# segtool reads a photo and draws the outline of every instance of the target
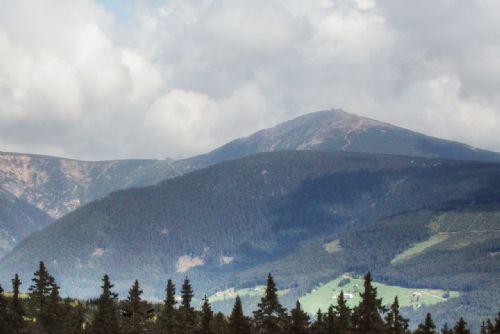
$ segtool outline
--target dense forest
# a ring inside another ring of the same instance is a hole
[[[289,312],[279,301],[278,290],[271,274],[268,275],[266,288],[258,306],[251,317],[244,314],[241,300],[237,295],[231,314],[227,316],[212,310],[209,300],[205,295],[200,309],[195,309],[193,301],[194,293],[188,277],[186,276],[180,290],[180,296],[176,296],[176,288],[171,279],[167,280],[164,303],[160,304],[153,304],[141,298],[143,292],[137,279],[132,285],[125,300],[119,300],[108,275],[102,278],[101,294],[97,299],[84,301],[68,298],[61,298],[58,286],[54,278],[41,261],[26,294],[21,293],[21,280],[17,274],[12,280],[12,291],[8,293],[0,286],[0,334],[76,334],[81,333],[104,334],[134,334],[138,333],[165,334],[250,334],[254,333],[273,334],[410,334],[409,321],[401,315],[397,296],[389,307],[383,306],[382,301],[377,295],[377,290],[372,284],[372,276],[368,272],[364,277],[364,291],[360,293],[361,301],[355,308],[349,308],[342,291],[337,297],[337,302],[326,310],[319,310],[313,318],[302,310],[299,300]],[[431,314],[429,312],[413,333],[418,334],[470,334],[471,330],[463,318],[438,330],[435,325]],[[478,330],[483,334],[500,334],[500,311],[494,320],[486,319]]]

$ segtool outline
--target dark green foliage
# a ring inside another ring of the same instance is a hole
[[[404,318],[400,313],[398,297],[396,296],[393,303],[392,303],[388,312],[385,318],[386,324],[386,334],[408,334],[408,324],[409,320]]]
[[[355,332],[361,334],[383,334],[385,330],[385,325],[380,313],[386,312],[382,304],[382,299],[377,299],[377,292],[376,288],[372,286],[372,277],[370,272],[364,276],[364,292],[360,293],[361,301],[359,305],[354,309],[353,316],[353,324]]]
[[[229,334],[249,334],[251,329],[249,320],[244,314],[240,297],[236,296],[235,302],[229,319]]]
[[[73,301],[68,298],[64,300],[64,313],[66,316],[64,326],[64,334],[84,334],[85,314],[85,310],[83,304],[79,301]]]
[[[48,334],[65,334],[65,321],[67,321],[64,307],[61,303],[61,299],[59,293],[59,287],[54,283],[51,290],[49,297],[47,298],[46,305],[40,313],[40,322],[44,331]]]
[[[342,290],[337,297],[337,305],[334,307],[336,315],[335,327],[335,331],[331,332],[337,334],[346,334],[350,333],[352,326],[351,318],[352,314],[351,309],[347,305],[346,299]]]
[[[150,316],[148,312],[148,303],[144,301],[140,298],[143,292],[140,288],[138,280],[136,280],[132,286],[129,291],[127,299],[124,304],[124,308],[122,310],[122,318],[123,322],[122,331],[125,334],[138,334],[143,333],[147,331],[147,321]]]
[[[325,321],[325,317],[321,309],[318,309],[317,313],[316,314],[316,321],[312,324],[311,329],[312,333],[315,334],[326,334],[327,332],[327,325]]]
[[[325,329],[327,333],[336,333],[337,331],[337,321],[338,321],[334,306],[330,305],[327,312],[324,316]]]
[[[470,334],[470,330],[467,327],[467,322],[461,317],[457,323],[456,324],[453,330],[453,334]]]
[[[4,291],[2,287],[0,285],[0,334],[8,334],[8,333],[13,331],[13,329],[11,325],[11,316],[10,312],[8,308],[8,303],[5,297],[4,296]]]
[[[427,313],[425,320],[423,324],[419,324],[417,329],[415,332],[415,334],[436,334],[436,327],[432,319],[432,317],[430,313]]]
[[[268,276],[265,294],[258,305],[258,309],[254,313],[254,320],[257,333],[268,334],[275,334],[284,333],[287,326],[287,318],[286,309],[279,303],[276,285],[271,274],[268,275]]]
[[[308,333],[310,323],[309,322],[310,319],[307,313],[302,310],[300,302],[297,300],[295,308],[290,311],[290,324],[288,332],[292,334],[304,334]]]
[[[97,302],[97,307],[92,326],[92,334],[120,334],[120,328],[118,318],[118,313],[116,304],[117,294],[111,291],[113,287],[109,279],[109,275],[104,275],[102,280],[103,284],[101,287],[102,288],[102,292]]]
[[[48,272],[43,261],[40,261],[38,270],[34,273],[34,277],[32,280],[32,284],[29,288],[30,293],[29,294],[30,299],[33,306],[33,315],[36,317],[40,317],[44,314],[47,302],[55,284],[55,280]]]
[[[24,307],[21,302],[20,298],[20,287],[22,283],[18,275],[16,273],[14,277],[11,281],[12,283],[12,291],[13,293],[10,305],[12,326],[15,333],[19,334],[23,332],[25,325],[22,317],[26,314]]]
[[[186,277],[184,280],[181,291],[181,304],[178,311],[179,318],[178,321],[178,330],[180,334],[189,334],[194,333],[195,329],[195,322],[196,322],[194,310],[191,304],[192,299],[194,295],[192,287],[188,278]]]
[[[449,328],[447,323],[446,322],[441,330],[441,334],[453,334],[453,330]]]
[[[175,306],[177,302],[175,298],[175,286],[170,278],[165,289],[166,294],[164,302],[163,308],[159,316],[158,323],[158,333],[163,334],[173,334],[176,327],[176,315],[177,317]]]
[[[230,333],[228,322],[225,316],[222,312],[217,312],[215,315],[213,323],[213,332],[216,334],[230,334],[231,332]],[[248,334],[250,333],[244,330],[240,332],[237,332],[243,334]]]
[[[214,333],[212,328],[213,326],[213,312],[209,303],[207,296],[205,295],[203,299],[203,302],[201,312],[201,316],[199,328],[197,331],[198,334],[212,334]]]

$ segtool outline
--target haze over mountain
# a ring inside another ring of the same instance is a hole
[[[0,184],[4,189],[44,211],[54,218],[58,218],[84,204],[104,196],[115,190],[141,185],[150,185],[177,174],[174,170],[170,160],[124,160],[93,162],[82,161],[38,155],[0,152]]]
[[[119,292],[124,293],[134,278],[139,279],[148,297],[161,298],[166,278],[182,279],[188,273],[197,291],[210,294],[227,287],[254,286],[262,282],[264,272],[272,271],[288,291],[288,302],[309,292],[316,286],[345,272],[357,274],[372,270],[386,283],[455,290],[463,294],[458,304],[465,303],[478,315],[499,307],[497,274],[500,267],[498,222],[493,219],[474,230],[480,237],[465,237],[460,244],[445,245],[438,243],[402,262],[392,261],[417,243],[426,241],[439,231],[431,228],[436,218],[444,214],[454,214],[460,218],[450,219],[448,229],[474,223],[456,213],[473,209],[480,217],[489,212],[500,213],[500,164],[361,153],[296,151],[266,153],[223,163],[168,180],[155,186],[118,191],[74,211],[43,230],[30,236],[0,261],[0,278],[3,282],[17,272],[26,279],[30,277],[39,260],[44,260],[61,285],[64,292],[83,297],[96,296],[103,272],[109,273]],[[324,245],[338,240],[338,250],[332,253]],[[490,300],[478,300],[483,295],[483,291],[493,296]]]
[[[39,230],[53,222],[51,218],[47,214],[19,198],[4,190],[0,186],[0,257],[10,250],[21,241],[31,234]]]
[[[269,129],[260,131],[248,137],[237,139],[206,154],[182,160],[124,160],[93,162],[27,154],[0,152],[0,183],[4,189],[44,211],[52,217],[58,218],[80,206],[116,190],[139,186],[153,185],[160,181],[217,163],[263,152],[290,150],[348,151],[469,160],[500,162],[500,154],[483,150],[476,149],[466,145],[427,136],[385,123],[347,113],[337,109],[307,114]]]

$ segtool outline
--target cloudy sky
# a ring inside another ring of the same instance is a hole
[[[149,1],[89,0],[0,0],[0,150],[39,153],[86,159],[185,157],[211,149],[232,139],[304,113],[335,107],[439,137],[465,142],[474,146],[500,151],[500,0],[247,0],[153,0]]]

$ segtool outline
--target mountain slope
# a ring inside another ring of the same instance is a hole
[[[261,154],[217,165],[166,181],[156,186],[119,191],[74,211],[47,228],[29,237],[0,261],[0,279],[5,281],[17,271],[26,279],[31,276],[38,260],[43,259],[60,282],[64,291],[84,297],[95,296],[98,292],[99,280],[104,272],[110,273],[119,292],[124,293],[134,278],[139,279],[148,297],[161,298],[165,279],[170,276],[179,281],[188,273],[197,292],[211,295],[225,286],[253,286],[261,284],[266,272],[271,271],[290,289],[290,296],[300,296],[320,282],[336,278],[345,271],[362,273],[370,269],[382,276],[386,283],[403,285],[410,279],[417,282],[423,278],[406,267],[391,267],[391,260],[413,244],[429,237],[426,223],[411,218],[403,229],[396,224],[384,223],[388,217],[412,211],[425,209],[437,211],[471,206],[475,203],[496,202],[500,197],[500,164],[455,161],[355,153],[329,153],[297,151]],[[490,257],[486,245],[483,251],[471,253],[491,268],[499,268],[496,257]],[[349,251],[341,254],[326,252],[323,244],[339,238],[340,246]],[[496,271],[477,272],[477,280],[492,284]],[[438,284],[454,281],[453,269]],[[389,275],[381,275],[389,267],[394,271]],[[496,240],[478,241],[481,246]],[[389,248],[380,246],[381,241],[388,244]],[[373,261],[377,248],[381,253]],[[435,285],[422,288],[441,288]],[[461,248],[456,254],[463,256]]]
[[[84,204],[107,195],[111,191],[133,187],[153,185],[160,181],[218,163],[243,157],[258,153],[291,150],[348,151],[469,160],[500,162],[500,154],[472,148],[466,145],[430,137],[384,123],[347,113],[341,110],[332,110],[307,114],[269,129],[260,131],[248,137],[235,140],[209,153],[179,161],[165,160],[126,160],[91,162],[25,154],[0,152],[0,185],[5,189],[56,218],[60,217]]]
[[[172,166],[170,160],[126,160],[91,162],[36,155],[0,152],[0,184],[4,189],[44,211],[52,217],[57,218],[73,210],[81,205],[102,197],[112,191],[138,185],[150,185],[177,174]]]
[[[237,139],[207,154],[176,162],[176,165],[194,169],[220,162],[242,157],[262,152],[270,152],[288,150],[350,151],[355,152],[377,153],[450,159],[500,162],[500,154],[493,152],[473,148],[467,145],[428,136],[378,121],[348,113],[339,109],[316,112],[301,116],[268,129],[262,130],[248,137]]]
[[[1,257],[21,241],[31,234],[52,223],[52,219],[43,212],[35,207],[22,200],[17,198],[8,192],[0,188],[0,257]]]

